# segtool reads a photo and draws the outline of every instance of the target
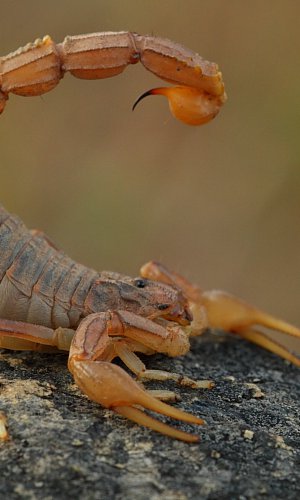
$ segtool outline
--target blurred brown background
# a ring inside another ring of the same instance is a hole
[[[11,211],[19,214],[29,226],[41,228],[74,258],[96,269],[109,269],[135,275],[142,263],[153,258],[161,260],[205,288],[226,289],[300,326],[300,233],[299,228],[300,200],[299,129],[300,124],[299,3],[292,0],[272,0],[245,2],[234,0],[162,0],[125,1],[75,0],[44,2],[36,0],[1,0],[1,54],[5,54],[47,33],[59,43],[67,34],[127,30],[160,35],[177,41],[219,64],[225,79],[228,101],[215,121],[203,127],[187,127],[173,119],[163,98],[148,97],[132,114],[131,105],[143,91],[163,84],[139,65],[131,67],[116,78],[93,82],[78,80],[67,75],[53,91],[41,97],[28,99],[11,95],[0,121],[1,175],[1,202]]]

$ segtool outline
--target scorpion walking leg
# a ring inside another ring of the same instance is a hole
[[[25,350],[53,352],[58,350],[69,350],[72,339],[74,334],[74,330],[63,328],[59,328],[55,330],[39,325],[16,321],[0,319],[0,348],[3,348],[15,350]]]
[[[120,338],[124,337],[133,341],[131,348],[137,347],[136,342],[143,345],[145,350],[164,352],[170,352],[174,343],[181,341],[161,326],[149,320],[125,311],[92,314],[83,320],[77,330],[71,346],[69,358],[69,368],[73,375],[76,383],[89,398],[140,424],[175,438],[190,442],[198,442],[198,437],[175,429],[151,417],[136,407],[137,404],[144,409],[148,409],[176,419],[195,424],[204,424],[203,420],[163,403],[143,390],[122,368],[111,363],[112,359],[122,353],[120,346]],[[132,363],[125,357],[127,362],[132,368],[136,363],[136,359]]]
[[[156,262],[150,262],[142,267],[141,274],[144,277],[161,281],[181,288],[188,299],[190,303],[190,307],[195,319],[192,325],[191,335],[196,334],[202,333],[203,328],[198,328],[203,320],[203,327],[219,328],[236,334],[288,360],[298,366],[300,366],[300,359],[291,353],[286,348],[263,333],[251,328],[252,326],[257,325],[265,327],[300,339],[300,329],[290,324],[264,312],[223,291],[214,291],[203,292],[196,286],[191,284],[179,275],[171,272],[162,265]]]
[[[133,351],[137,351],[146,353],[138,344],[131,341],[125,340],[115,344],[115,350],[120,358],[132,372],[136,374],[139,379],[146,380],[150,380],[165,381],[170,380],[174,381],[179,385],[189,387],[195,389],[203,388],[204,389],[209,389],[215,386],[211,380],[195,380],[177,373],[164,371],[165,370],[148,370],[145,365]],[[171,393],[173,398],[173,393]]]

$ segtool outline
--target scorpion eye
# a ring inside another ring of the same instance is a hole
[[[147,280],[141,279],[136,279],[134,283],[136,287],[141,288],[145,288],[147,282],[145,281]]]
[[[164,310],[165,310],[169,308],[169,304],[158,304],[157,307],[158,309],[163,311]]]

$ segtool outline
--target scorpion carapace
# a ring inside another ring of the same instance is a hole
[[[82,391],[91,399],[140,424],[172,437],[189,442],[196,442],[199,437],[176,429],[151,417],[137,406],[189,423],[201,425],[203,420],[164,403],[161,399],[174,400],[175,394],[169,391],[147,391],[135,381],[120,367],[111,362],[117,357],[141,380],[171,380],[191,388],[212,388],[212,381],[196,381],[178,374],[159,370],[147,370],[144,364],[135,353],[152,354],[157,352],[172,356],[185,355],[190,349],[189,336],[200,334],[209,326],[231,331],[272,351],[300,366],[300,360],[252,326],[263,325],[300,338],[300,330],[257,309],[223,292],[204,292],[178,275],[169,271],[160,264],[151,262],[142,267],[140,277],[133,278],[110,272],[97,272],[76,263],[59,250],[40,231],[29,231],[17,217],[11,215],[0,207],[0,347],[21,350],[35,350],[56,352],[60,349],[69,351],[69,368]]]
[[[66,72],[70,72],[73,76],[84,79],[99,79],[111,77],[120,73],[130,64],[135,64],[140,61],[144,67],[165,81],[175,84],[175,87],[156,88],[146,92],[137,100],[134,106],[146,95],[163,95],[168,98],[170,109],[174,116],[185,123],[192,125],[200,125],[206,123],[215,117],[226,99],[222,77],[217,64],[207,61],[192,51],[170,40],[152,36],[144,36],[126,31],[122,32],[106,32],[66,37],[62,43],[57,44],[48,36],[22,47],[6,56],[0,58],[0,114],[3,110],[9,93],[25,96],[37,96],[49,91],[55,87]]]

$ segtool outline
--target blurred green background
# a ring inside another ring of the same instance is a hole
[[[203,127],[188,127],[173,119],[163,98],[148,97],[132,114],[131,105],[143,91],[163,83],[138,65],[130,67],[119,77],[100,81],[85,81],[66,76],[53,92],[31,99],[11,95],[0,121],[1,175],[1,202],[12,212],[19,214],[28,226],[42,229],[72,257],[89,266],[136,275],[140,266],[149,259],[160,259],[206,289],[219,288],[228,290],[300,326],[300,235],[299,226],[300,204],[300,167],[299,162],[300,94],[299,33],[300,3],[292,0],[272,0],[244,2],[237,0],[161,0],[125,1],[75,0],[44,2],[36,0],[1,0],[1,54],[5,54],[47,33],[58,43],[67,35],[101,31],[127,30],[170,38],[198,52],[207,59],[218,63],[225,79],[228,101],[215,121]]]

